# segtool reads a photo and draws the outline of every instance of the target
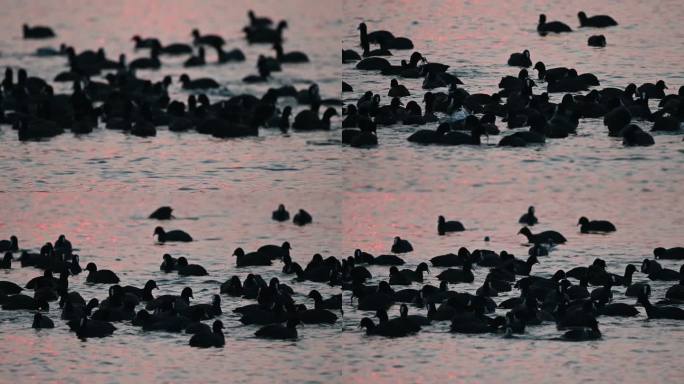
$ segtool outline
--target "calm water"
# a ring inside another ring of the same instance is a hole
[[[609,138],[599,119],[583,119],[577,136],[528,149],[422,147],[405,142],[416,127],[396,126],[379,129],[380,147],[369,151],[338,147],[339,131],[283,134],[263,130],[259,138],[222,141],[191,133],[179,135],[160,129],[156,138],[143,139],[101,129],[78,139],[67,133],[47,142],[19,143],[10,127],[0,127],[0,239],[16,233],[21,247],[35,248],[65,232],[83,259],[118,272],[124,283],[139,286],[152,277],[162,289],[154,294],[177,293],[188,284],[195,292],[195,302],[209,302],[219,284],[235,273],[243,277],[250,271],[236,269],[230,255],[236,246],[251,250],[263,244],[291,241],[295,261],[307,262],[313,253],[348,257],[356,247],[375,253],[386,252],[396,234],[411,240],[416,251],[406,257],[409,267],[462,246],[508,251],[520,256],[527,254],[516,220],[529,204],[535,204],[541,223],[533,230],[556,229],[570,240],[533,269],[541,275],[590,263],[595,257],[604,258],[612,272],[622,272],[627,263],[640,263],[657,246],[680,246],[684,233],[682,136],[657,134],[653,148],[623,148],[619,139]],[[530,49],[533,60],[595,73],[606,87],[664,79],[672,92],[684,83],[680,47],[684,45],[683,10],[676,2],[557,2],[437,2],[275,1],[249,2],[96,2],[89,9],[80,2],[7,2],[1,17],[0,66],[21,66],[42,77],[51,77],[63,69],[64,59],[36,59],[29,54],[46,42],[25,42],[18,36],[22,22],[52,24],[60,36],[46,44],[67,42],[81,49],[104,46],[110,56],[137,57],[129,40],[132,34],[155,35],[164,42],[187,41],[192,28],[225,36],[227,44],[245,50],[248,62],[186,71],[191,76],[212,76],[225,85],[212,99],[248,91],[262,93],[266,87],[243,86],[239,79],[253,71],[258,54],[272,54],[266,46],[248,47],[240,33],[248,9],[288,21],[286,50],[305,50],[313,60],[311,65],[285,67],[272,84],[294,83],[299,89],[317,81],[324,96],[339,97],[340,75],[357,91],[343,96],[349,102],[368,89],[386,94],[390,79],[339,64],[339,41],[346,49],[358,45],[357,24],[364,19],[371,29],[387,29],[412,38],[417,49],[432,61],[450,64],[470,92],[494,92],[501,76],[518,72],[504,64],[511,52]],[[32,313],[0,311],[0,381],[185,382],[559,382],[680,382],[684,377],[679,356],[684,335],[677,321],[600,318],[603,341],[575,344],[549,341],[560,333],[551,324],[533,328],[514,341],[492,336],[473,337],[448,334],[448,322],[429,327],[416,336],[397,340],[369,338],[356,327],[365,314],[346,305],[344,319],[334,326],[304,326],[297,342],[266,342],[252,338],[256,327],[242,326],[230,310],[248,302],[223,297],[226,348],[203,351],[188,348],[188,336],[146,332],[120,323],[114,337],[83,342],[67,331],[54,307],[49,313],[59,326],[53,330],[37,332],[30,328]],[[609,46],[601,50],[586,48],[587,31],[541,38],[534,31],[539,12],[576,26],[578,11],[612,14],[621,26],[604,31]],[[178,218],[164,227],[185,229],[200,241],[179,245],[156,245],[151,236],[156,223],[145,218],[157,205],[172,205]],[[164,252],[204,265],[210,276],[182,278],[157,271]],[[302,228],[270,221],[270,212],[281,201],[291,210],[303,207],[314,215],[314,225]],[[574,224],[581,215],[614,221],[619,231],[609,236],[580,235]],[[436,216],[461,220],[469,231],[441,238],[436,233]],[[70,279],[71,287],[87,297],[106,297],[106,288],[83,285],[84,274]],[[186,72],[179,60],[170,59],[159,72],[141,72],[141,76],[157,79]],[[0,272],[0,279],[24,283],[40,271],[18,268]],[[317,283],[297,283],[298,301],[313,304],[303,296],[315,287],[327,295],[336,291]],[[254,271],[288,282],[277,265]],[[472,292],[481,285],[486,271],[477,270],[475,284],[451,287]],[[419,80],[402,80],[418,100],[422,94]],[[671,284],[655,282],[654,297],[660,298]],[[387,277],[387,269],[372,267],[376,282]],[[188,97],[175,85],[171,96]],[[664,267],[678,269],[679,264],[663,260]],[[397,50],[395,62],[411,53]],[[434,268],[427,281],[436,284]],[[648,279],[638,272],[635,280]]]

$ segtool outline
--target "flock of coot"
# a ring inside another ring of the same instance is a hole
[[[335,324],[348,304],[368,314],[359,323],[368,335],[399,337],[415,334],[434,322],[449,321],[451,332],[469,334],[486,333],[512,337],[542,323],[555,323],[563,340],[579,341],[600,339],[600,316],[636,316],[642,307],[648,318],[684,320],[684,265],[678,271],[663,267],[660,260],[684,260],[684,248],[655,248],[654,259],[645,259],[639,268],[629,263],[622,274],[610,272],[605,261],[596,258],[591,265],[558,271],[549,277],[535,274],[532,268],[568,240],[557,231],[531,232],[538,220],[532,206],[518,221],[524,225],[519,232],[530,245],[527,257],[519,258],[505,251],[463,248],[417,264],[413,269],[400,269],[406,262],[400,255],[414,251],[410,241],[396,236],[388,254],[374,255],[357,249],[348,257],[314,255],[306,264],[302,255],[294,255],[289,241],[279,245],[267,244],[251,252],[237,247],[233,253],[236,266],[250,272],[244,280],[234,275],[218,286],[210,303],[195,303],[191,286],[175,294],[154,295],[157,284],[151,279],[142,287],[124,285],[115,272],[88,262],[84,270],[69,240],[64,235],[38,249],[21,248],[16,235],[0,242],[0,268],[31,267],[44,271],[24,284],[0,280],[0,304],[3,310],[34,311],[33,328],[55,328],[55,323],[45,313],[55,301],[61,309],[61,319],[79,338],[104,337],[116,333],[116,323],[125,322],[149,332],[186,332],[193,347],[221,347],[225,345],[223,299],[242,298],[255,302],[235,309],[242,324],[259,326],[255,337],[274,339],[298,339],[298,324]],[[576,133],[581,118],[602,118],[609,135],[621,137],[626,146],[653,145],[653,137],[632,122],[652,121],[652,131],[679,131],[684,117],[684,86],[675,94],[665,94],[665,81],[598,90],[599,82],[595,75],[563,67],[548,68],[541,60],[534,65],[529,49],[509,56],[508,65],[522,68],[518,75],[502,78],[497,94],[469,93],[448,65],[432,62],[416,51],[396,65],[387,60],[397,50],[414,50],[413,41],[384,30],[369,31],[366,23],[359,24],[361,54],[350,49],[342,50],[342,61],[388,77],[390,104],[382,104],[383,95],[369,91],[345,109],[341,142],[360,148],[378,145],[378,126],[439,124],[436,129],[421,129],[408,136],[408,141],[421,144],[454,145],[481,145],[481,137],[501,134],[497,117],[510,129],[530,127],[502,137],[498,145],[518,147],[543,144],[547,139],[565,138]],[[168,126],[171,131],[194,131],[223,138],[257,135],[260,128],[328,130],[337,111],[330,107],[320,116],[322,104],[338,105],[339,99],[323,100],[315,83],[303,91],[290,86],[269,89],[262,97],[247,94],[212,103],[206,94],[190,95],[187,102],[169,99],[167,90],[173,80],[168,76],[158,83],[136,77],[136,69],[162,69],[165,55],[186,55],[185,68],[207,65],[207,50],[215,50],[216,64],[247,60],[242,50],[225,50],[223,37],[194,30],[192,42],[163,44],[159,39],[133,36],[136,49],[150,52],[129,62],[123,54],[116,60],[109,59],[104,50],[78,52],[70,46],[37,50],[37,56],[65,55],[69,68],[52,81],[73,83],[72,94],[56,94],[49,82],[20,69],[15,80],[13,69],[7,68],[0,92],[0,124],[11,124],[22,141],[56,136],[66,129],[86,135],[100,124],[138,136],[154,136],[158,126]],[[250,44],[272,44],[276,56],[257,58],[257,73],[243,78],[246,83],[268,82],[273,74],[289,64],[309,62],[307,54],[283,50],[285,20],[277,24],[250,11],[244,34]],[[209,275],[205,267],[167,253],[162,256],[159,274],[176,273],[181,277]],[[315,289],[306,293],[306,305],[295,284],[306,281],[350,291],[352,303],[344,304],[341,293],[325,298]],[[106,297],[86,299],[68,285],[83,272],[87,284],[102,284],[108,288]],[[153,233],[159,243],[195,241],[188,232],[156,226]],[[609,233],[617,230],[610,221],[579,218],[579,233]],[[186,74],[179,77],[183,90],[200,91],[223,86],[211,78],[191,78]],[[571,32],[571,27],[540,15],[537,30],[540,34]],[[606,27],[618,24],[607,15],[588,17],[581,11],[578,16],[582,27]],[[663,299],[651,304],[651,289],[646,280],[673,282]],[[437,235],[465,231],[463,223],[438,216]],[[400,101],[411,92],[402,82],[420,81],[425,92],[421,103]],[[50,38],[56,35],[49,27],[24,25],[23,38]],[[310,108],[299,111],[291,125],[292,107],[276,109],[278,98],[291,97]],[[282,274],[270,277],[260,275],[260,267],[282,262]],[[150,214],[150,220],[172,220],[172,207],[165,206]],[[301,209],[291,219],[297,225],[311,224],[313,216]],[[271,214],[274,221],[290,221],[290,214],[282,204]],[[435,268],[439,286],[424,284],[424,274]],[[497,294],[518,289],[518,297],[496,302]],[[477,273],[486,275],[483,285],[469,291]],[[612,301],[615,295],[635,297],[637,304]],[[566,93],[559,104],[550,101],[548,93]],[[387,268],[387,273],[373,276],[368,267]],[[605,45],[605,38],[591,37],[589,45]],[[400,316],[391,318],[387,311],[398,304]],[[651,99],[661,100],[655,113],[648,106]],[[536,95],[533,90],[545,83],[547,91]],[[342,81],[342,92],[352,91],[351,85]],[[538,73],[535,79],[527,72],[530,66]],[[92,80],[103,73],[106,83]],[[642,281],[633,281],[634,273],[641,273]]]
[[[193,131],[221,138],[256,136],[261,128],[291,129],[305,131],[330,129],[330,119],[338,114],[333,106],[319,114],[322,105],[340,105],[339,99],[321,97],[318,85],[314,83],[306,89],[296,89],[292,84],[269,88],[263,95],[243,94],[225,98],[232,93],[220,82],[209,77],[193,78],[184,73],[176,79],[182,89],[190,94],[186,101],[169,98],[169,88],[175,80],[168,76],[157,82],[138,77],[138,70],[163,71],[165,57],[172,56],[186,57],[183,66],[187,68],[201,68],[208,64],[218,65],[249,60],[247,55],[239,49],[225,49],[226,42],[220,35],[204,33],[194,28],[191,42],[164,43],[157,38],[136,36],[132,38],[136,51],[148,53],[129,61],[124,53],[114,59],[110,58],[103,48],[79,52],[73,47],[62,43],[59,48],[41,47],[34,53],[38,57],[64,56],[68,68],[50,81],[28,73],[25,69],[6,68],[0,89],[0,124],[11,125],[17,132],[19,140],[36,140],[54,137],[68,130],[79,135],[87,134],[100,127],[104,127],[143,137],[156,136],[158,126],[167,126],[170,131],[177,132]],[[250,10],[248,25],[243,28],[244,36],[248,44],[270,44],[275,56],[260,55],[256,61],[256,73],[242,78],[243,83],[270,83],[274,72],[285,71],[287,66],[309,63],[309,56],[302,52],[285,50],[284,32],[289,27],[284,20],[275,25],[270,18],[257,16]],[[24,26],[23,35],[24,39],[43,39],[57,36],[51,28],[43,26]],[[72,84],[72,93],[56,94],[50,82],[64,82]],[[290,105],[281,110],[277,106],[282,98],[292,105],[292,99],[305,108],[294,115]],[[206,93],[212,90],[223,99],[213,102]]]
[[[42,269],[42,273],[22,285],[9,281],[0,281],[0,304],[3,310],[34,311],[33,329],[54,328],[56,323],[45,314],[53,301],[61,308],[61,319],[79,338],[106,337],[116,332],[116,323],[124,322],[148,332],[183,332],[189,335],[189,345],[196,347],[221,347],[225,346],[223,300],[247,299],[255,302],[233,309],[242,324],[258,326],[255,337],[271,339],[295,339],[299,337],[297,324],[331,325],[337,323],[347,304],[369,314],[358,323],[370,335],[401,337],[414,334],[435,322],[448,321],[451,332],[467,334],[497,334],[507,338],[543,323],[554,323],[561,332],[558,340],[579,341],[600,339],[599,317],[634,317],[644,310],[649,319],[684,320],[684,310],[676,305],[684,303],[684,264],[678,271],[662,267],[661,260],[684,260],[684,248],[655,248],[653,259],[645,258],[639,269],[631,263],[626,266],[623,274],[610,272],[605,261],[597,257],[590,265],[559,271],[548,277],[535,274],[532,268],[568,240],[560,233],[552,230],[535,233],[529,228],[539,222],[531,206],[518,220],[524,226],[519,232],[530,246],[527,258],[519,258],[505,251],[461,248],[456,252],[436,256],[411,268],[400,269],[406,262],[400,255],[415,251],[409,240],[396,236],[388,254],[376,255],[357,249],[348,257],[314,255],[303,267],[301,255],[295,260],[289,241],[279,245],[268,244],[250,252],[237,247],[233,253],[236,267],[250,272],[243,281],[236,275],[217,285],[211,303],[195,303],[192,287],[184,287],[179,294],[154,295],[157,283],[150,279],[142,288],[124,284],[114,271],[99,268],[92,261],[82,270],[79,257],[70,241],[62,234],[54,243],[48,242],[37,252],[20,247],[16,235],[0,242],[0,252],[5,253],[0,268],[11,269],[15,260],[23,267]],[[179,277],[209,275],[200,264],[191,264],[186,257],[174,257],[166,252],[162,258],[158,274],[177,273]],[[69,288],[70,279],[76,279],[83,271],[86,284],[102,284],[108,287],[106,297],[86,299],[80,293]],[[301,281],[330,286],[350,293],[351,303],[345,304],[341,293],[326,298],[315,288],[306,293],[307,304],[301,300],[303,294],[294,290]],[[578,222],[581,234],[592,233],[608,234],[617,230],[609,221],[581,217]],[[153,232],[159,243],[194,241],[187,232],[180,230],[166,231],[158,225]],[[650,302],[651,290],[647,280],[672,282],[663,299],[654,304]],[[464,224],[438,216],[437,235],[464,231]],[[172,220],[172,207],[164,206],[149,215],[152,220]],[[269,266],[276,262],[282,263],[282,273],[269,277],[260,275],[260,267]],[[434,270],[440,286],[425,284],[424,274]],[[271,218],[277,221],[287,220],[285,206],[280,205]],[[520,291],[517,297],[496,301],[498,294],[514,290]],[[636,298],[636,304],[613,301],[617,295]],[[474,288],[475,272],[487,275],[482,285]],[[399,316],[391,319],[388,312],[396,304],[399,308]],[[388,273],[372,276],[370,265],[376,271],[388,268]],[[640,271],[642,278],[635,282],[634,274]],[[378,283],[368,284],[369,279],[377,279]]]
[[[378,144],[378,128],[398,124],[418,126],[438,122],[437,129],[421,129],[408,136],[408,141],[421,144],[454,145],[482,145],[481,137],[497,135],[505,131],[496,124],[497,118],[509,129],[517,129],[498,141],[498,146],[521,147],[532,145],[543,145],[547,139],[565,138],[576,134],[580,120],[602,118],[609,137],[621,137],[625,146],[649,146],[655,143],[652,135],[638,126],[636,122],[649,123],[652,131],[681,132],[681,124],[684,120],[684,86],[675,94],[665,94],[667,87],[663,80],[638,85],[631,83],[623,89],[609,87],[600,89],[600,80],[593,73],[579,73],[575,68],[561,67],[548,68],[542,60],[533,64],[532,53],[528,49],[511,54],[507,65],[521,68],[517,75],[503,77],[498,85],[501,91],[493,93],[471,93],[462,87],[463,81],[449,71],[450,65],[430,61],[420,52],[414,52],[396,64],[388,60],[400,55],[397,50],[414,49],[414,43],[406,38],[397,38],[391,31],[379,30],[370,32],[366,23],[359,24],[361,53],[348,48],[342,51],[342,64],[354,64],[357,70],[378,72],[382,76],[388,76],[389,89],[387,93],[367,91],[353,103],[346,106],[344,110],[342,141],[352,146],[371,147]],[[605,15],[588,16],[583,12],[579,12],[580,27],[602,28],[618,25],[614,19]],[[548,21],[542,13],[536,30],[541,34],[571,32],[572,28],[559,21]],[[404,104],[401,98],[411,96],[408,88],[400,83],[400,79],[406,82],[420,81],[425,93],[422,99],[423,105],[413,100]],[[601,35],[589,37],[589,45],[605,46],[605,37]],[[549,96],[553,93],[564,93],[560,103],[551,102]],[[353,86],[343,80],[342,92],[354,92]],[[652,111],[648,100],[659,100],[657,110]],[[538,75],[533,77],[527,70],[532,67]],[[546,91],[535,93],[534,88],[546,87]],[[383,104],[382,99],[385,95],[390,103]],[[370,44],[375,44],[379,47],[373,50]]]

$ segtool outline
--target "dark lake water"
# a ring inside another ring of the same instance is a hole
[[[533,270],[544,276],[604,258],[611,272],[621,273],[628,263],[640,264],[656,246],[681,246],[684,235],[684,148],[681,135],[656,134],[654,147],[623,148],[620,138],[610,138],[600,119],[582,119],[576,136],[529,148],[497,148],[498,136],[482,147],[433,147],[412,145],[405,140],[417,127],[399,125],[379,129],[379,148],[363,150],[339,146],[339,119],[330,132],[290,133],[262,130],[258,138],[220,140],[192,133],[177,134],[161,128],[156,137],[143,139],[103,129],[78,138],[68,133],[44,142],[20,143],[10,126],[0,126],[0,239],[16,234],[22,248],[36,249],[64,232],[80,251],[81,259],[118,272],[124,283],[139,286],[154,278],[162,293],[177,293],[185,286],[193,286],[196,302],[209,302],[221,281],[253,272],[291,282],[278,265],[238,271],[231,253],[238,245],[248,250],[289,240],[294,260],[305,264],[315,252],[346,258],[358,247],[372,253],[388,253],[394,235],[409,239],[416,251],[406,256],[407,268],[460,247],[506,250],[521,257],[527,253],[516,219],[533,204],[541,221],[533,230],[555,229],[569,239]],[[0,67],[20,67],[47,79],[66,68],[64,58],[36,58],[32,54],[38,47],[66,42],[80,49],[104,47],[110,56],[138,57],[129,38],[134,34],[156,36],[165,41],[189,41],[192,28],[223,35],[229,46],[244,49],[248,62],[186,70],[179,59],[165,60],[161,71],[141,71],[138,75],[159,81],[164,75],[212,76],[224,86],[209,96],[216,100],[244,92],[261,94],[270,86],[294,83],[299,89],[318,82],[324,97],[340,97],[351,103],[367,90],[386,94],[390,78],[340,65],[339,47],[358,49],[358,23],[365,20],[370,29],[387,29],[412,38],[417,49],[432,61],[449,64],[471,93],[496,91],[500,77],[518,72],[505,64],[510,53],[529,48],[534,61],[596,73],[603,87],[664,80],[673,93],[683,84],[684,9],[678,1],[567,1],[563,2],[521,1],[259,1],[88,1],[6,1],[0,17]],[[684,339],[680,321],[646,319],[644,311],[634,319],[600,318],[603,340],[584,343],[565,343],[549,340],[560,335],[553,324],[532,327],[517,339],[503,341],[499,335],[469,336],[448,333],[448,322],[430,326],[414,337],[395,339],[369,338],[357,326],[366,313],[345,305],[343,319],[334,326],[303,326],[296,342],[270,342],[253,338],[255,326],[242,326],[231,310],[252,301],[223,297],[226,348],[205,350],[190,349],[187,335],[145,332],[122,323],[112,338],[80,342],[60,320],[56,304],[48,313],[59,325],[53,330],[35,332],[31,327],[32,312],[0,311],[0,382],[511,382],[597,382],[672,383],[684,380],[680,354]],[[248,9],[288,21],[286,50],[306,50],[313,63],[287,67],[266,86],[245,86],[239,79],[253,71],[258,54],[274,54],[267,46],[248,46],[241,33]],[[577,27],[576,12],[612,15],[621,25],[603,31],[609,43],[605,49],[588,48],[585,40],[595,29],[542,38],[534,32],[539,12]],[[151,235],[157,223],[145,217],[159,205],[173,205],[177,219],[163,226],[187,230],[198,241],[177,245],[157,245]],[[204,265],[210,276],[182,278],[158,271],[163,252]],[[292,211],[303,207],[314,215],[314,225],[302,227],[270,221],[270,212],[281,202]],[[619,231],[608,236],[580,234],[576,222],[582,216],[613,221]],[[29,43],[19,36],[23,22],[53,25],[59,38]],[[447,236],[436,236],[436,217],[462,220],[468,231]],[[87,297],[107,297],[106,287],[85,285],[85,274],[70,279],[70,286]],[[40,271],[18,267],[0,271],[0,279],[24,283]],[[298,300],[313,305],[305,296],[313,287],[328,295],[339,291],[320,283],[294,283]],[[460,284],[451,288],[474,293],[487,273],[479,268],[474,284]],[[416,101],[422,100],[421,80],[404,80]],[[662,298],[670,282],[651,282],[654,298]],[[370,267],[375,282],[388,278],[387,267]],[[352,85],[356,92],[339,94],[340,77]],[[188,94],[174,83],[170,96],[185,99]],[[616,301],[634,303],[616,287]],[[664,260],[662,266],[678,270],[681,263]],[[396,51],[393,64],[411,52]],[[497,302],[519,294],[515,291],[498,296]],[[437,285],[435,267],[426,282]],[[647,275],[635,273],[635,281],[648,281]],[[60,86],[55,91],[68,92],[69,86]],[[646,130],[651,123],[636,122]]]

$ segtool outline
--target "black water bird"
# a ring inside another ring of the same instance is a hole
[[[538,23],[537,27],[537,31],[542,35],[544,35],[550,32],[556,33],[571,32],[573,31],[567,24],[557,21],[546,22],[546,14],[540,14]]]
[[[86,281],[90,283],[103,284],[117,284],[120,280],[116,274],[110,270],[98,270],[98,269],[95,263],[89,262],[86,267],[85,270],[89,271]]]
[[[605,220],[590,220],[583,216],[579,220],[577,224],[580,226],[581,233],[605,233],[612,232],[616,231],[616,227],[610,222]]]
[[[194,239],[186,232],[181,230],[177,230],[165,231],[161,226],[157,226],[154,231],[153,236],[157,236],[157,240],[161,243],[170,242],[190,242]]]
[[[443,235],[449,232],[460,232],[466,229],[460,221],[446,221],[445,217],[440,215],[438,218],[438,234]]]
[[[157,209],[152,213],[149,216],[150,219],[165,220],[169,220],[175,218],[172,214],[173,208],[169,206],[162,206]]]
[[[581,10],[578,14],[578,18],[580,22],[580,27],[592,27],[601,28],[618,25],[618,23],[611,17],[607,15],[597,15],[589,17]]]
[[[219,348],[223,347],[225,344],[225,338],[222,329],[224,328],[223,323],[219,320],[215,320],[212,326],[212,330],[197,333],[192,336],[189,341],[189,345],[193,347],[204,348],[214,347]]]

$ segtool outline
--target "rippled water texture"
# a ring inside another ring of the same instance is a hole
[[[609,271],[620,273],[627,263],[640,263],[657,246],[681,246],[684,235],[682,135],[655,134],[655,147],[625,149],[617,138],[609,138],[599,119],[583,119],[575,136],[534,148],[454,148],[415,146],[405,140],[417,127],[395,126],[379,129],[380,147],[366,151],[338,146],[340,131],[283,134],[265,131],[257,138],[223,141],[192,133],[178,135],[161,128],[155,138],[142,139],[102,129],[82,138],[65,134],[46,142],[19,143],[10,126],[0,128],[0,239],[16,234],[22,247],[34,249],[64,232],[78,249],[82,259],[116,271],[125,284],[140,286],[148,279],[156,279],[162,293],[178,293],[186,284],[193,287],[196,302],[208,302],[223,281],[235,273],[243,277],[250,271],[236,269],[230,254],[238,245],[250,251],[263,244],[290,240],[295,261],[307,262],[313,253],[348,257],[355,248],[386,254],[395,235],[411,240],[416,251],[406,257],[410,268],[427,259],[466,246],[526,255],[516,218],[533,203],[541,220],[534,230],[553,229],[562,232],[569,240],[533,269],[541,275],[590,263],[597,256],[607,261]],[[6,1],[0,16],[0,68],[10,64],[49,79],[64,68],[64,59],[36,59],[29,54],[47,42],[25,42],[18,36],[23,22],[53,25],[60,37],[46,44],[70,43],[80,49],[104,47],[111,57],[121,52],[136,58],[129,38],[134,34],[157,36],[164,42],[189,41],[191,28],[224,35],[228,46],[244,49],[248,62],[186,71],[192,76],[212,76],[225,86],[212,99],[248,91],[262,94],[266,87],[243,86],[239,79],[252,72],[258,54],[274,54],[266,47],[248,47],[240,35],[248,9],[288,22],[286,50],[305,50],[313,60],[311,65],[286,67],[273,84],[293,83],[300,88],[317,81],[325,97],[339,97],[340,75],[356,90],[342,95],[350,103],[366,90],[386,94],[391,79],[339,64],[339,46],[358,49],[357,23],[367,21],[370,30],[385,29],[412,38],[417,49],[432,61],[450,64],[470,92],[494,92],[500,77],[518,72],[505,64],[510,52],[530,49],[533,60],[595,73],[606,87],[664,79],[672,92],[683,84],[684,9],[678,1],[533,2],[381,1],[150,1]],[[249,301],[223,298],[226,348],[197,351],[187,346],[188,336],[147,332],[121,323],[113,337],[83,342],[67,331],[53,305],[54,330],[33,331],[30,312],[0,310],[0,382],[427,382],[598,382],[670,383],[683,381],[681,322],[662,320],[600,318],[603,341],[571,344],[549,340],[559,335],[553,324],[533,327],[516,339],[450,334],[446,323],[429,327],[416,336],[397,340],[369,338],[356,326],[365,314],[346,305],[343,320],[334,326],[303,326],[297,342],[268,342],[253,338],[256,327],[241,325],[230,310]],[[586,47],[591,30],[541,38],[534,32],[539,12],[577,27],[577,11],[611,14],[621,25],[604,31],[609,43],[605,50]],[[199,241],[178,245],[155,245],[151,234],[157,223],[144,218],[158,205],[172,205],[179,219],[163,225],[187,230]],[[162,254],[184,255],[207,268],[210,276],[183,278],[158,272]],[[306,208],[314,217],[314,224],[302,228],[270,221],[270,213],[281,201],[291,210]],[[580,235],[575,224],[581,215],[613,221],[619,230],[610,236]],[[439,238],[435,221],[439,214],[462,221],[468,231]],[[70,279],[71,287],[87,297],[106,297],[106,288],[85,285],[84,274]],[[141,71],[140,76],[156,79],[185,72],[179,60],[168,60],[159,72]],[[0,271],[0,279],[23,283],[40,271],[18,268]],[[327,296],[336,290],[311,282],[294,284],[298,301],[313,305],[305,296],[314,286]],[[452,286],[452,290],[475,292],[487,272],[477,268],[475,284]],[[290,283],[277,265],[253,270]],[[420,80],[402,80],[418,101],[421,97]],[[654,298],[662,298],[670,283],[654,282]],[[375,282],[387,278],[387,268],[371,267]],[[171,97],[187,98],[175,84]],[[428,276],[428,283],[436,284],[437,267]],[[662,261],[664,267],[678,269],[680,263]],[[396,51],[396,62],[411,52]],[[636,281],[648,279],[637,272]]]

